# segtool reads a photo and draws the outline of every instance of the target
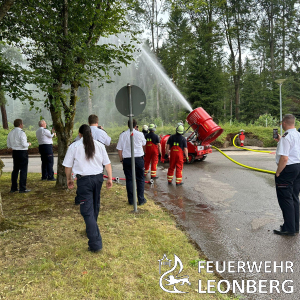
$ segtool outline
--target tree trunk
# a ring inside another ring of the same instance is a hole
[[[160,113],[159,98],[159,84],[157,80],[157,84],[156,99],[157,104],[156,109],[156,113],[158,119],[160,115],[159,111]]]
[[[56,188],[67,188],[67,183],[64,166],[61,165],[63,161],[69,145],[71,143],[74,123],[74,119],[76,110],[76,105],[78,85],[72,83],[71,86],[70,104],[68,107],[64,101],[64,95],[61,94],[61,88],[62,84],[57,84],[53,85],[53,90],[55,91],[56,99],[51,95],[49,95],[50,110],[53,122],[54,127],[57,135],[58,143],[58,154],[57,171],[57,175]],[[65,122],[63,122],[62,115],[60,107],[61,105],[64,112]]]
[[[154,10],[155,6],[155,0],[152,0],[152,8],[151,23],[151,28],[152,44],[152,48],[154,53],[155,53],[155,49],[154,34],[154,16],[155,8]]]
[[[92,113],[92,102],[90,90],[91,90],[90,83],[89,81],[89,86],[87,88],[87,94],[88,100],[87,98],[88,104],[88,114],[91,115]]]
[[[15,0],[4,0],[1,6],[0,7],[0,22],[3,19],[13,4],[14,4]]]
[[[3,128],[8,130],[9,129],[8,124],[6,109],[5,104],[2,104],[1,106],[1,110],[2,120]]]

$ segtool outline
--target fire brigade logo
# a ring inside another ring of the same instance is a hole
[[[189,281],[189,276],[185,275],[181,276],[177,276],[182,272],[183,268],[183,265],[181,261],[178,256],[174,255],[174,266],[168,271],[162,274],[160,278],[160,286],[163,291],[170,293],[187,293],[180,290],[178,290],[176,286],[183,286],[186,282],[186,284],[191,285]],[[163,258],[159,260],[159,272],[161,275],[161,266],[167,265],[171,268],[171,261],[173,261],[167,258],[166,254],[164,254]],[[176,276],[173,275],[165,276],[172,272],[176,270],[179,266],[179,270]],[[170,287],[168,286],[173,286],[173,290],[168,289],[164,286]]]

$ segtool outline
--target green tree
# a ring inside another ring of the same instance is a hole
[[[109,78],[109,69],[118,74],[120,63],[128,63],[132,58],[131,54],[134,48],[133,43],[121,43],[113,44],[104,39],[112,35],[117,35],[123,32],[127,32],[129,36],[134,37],[126,20],[126,10],[130,8],[130,1],[106,1],[102,0],[80,1],[59,0],[39,1],[28,0],[25,8],[23,3],[15,4],[9,12],[9,21],[5,24],[10,30],[5,30],[5,38],[16,43],[28,60],[29,67],[32,71],[33,81],[47,97],[45,104],[50,111],[54,127],[56,131],[58,140],[58,164],[57,187],[66,187],[66,179],[62,162],[72,137],[78,90],[79,86],[87,86],[91,78]],[[100,37],[105,38],[99,42]],[[19,26],[11,26],[16,23]]]

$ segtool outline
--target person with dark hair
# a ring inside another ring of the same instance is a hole
[[[112,188],[112,170],[110,161],[105,148],[103,144],[93,139],[89,125],[84,124],[79,129],[80,140],[75,142],[70,145],[67,152],[62,165],[65,166],[65,170],[68,188],[71,189],[74,187],[74,182],[72,178],[72,169],[77,178],[77,188],[75,200],[75,204],[80,206],[80,212],[84,219],[86,226],[86,231],[88,239],[89,251],[94,252],[99,252],[102,248],[102,238],[97,224],[97,220],[100,208],[100,196],[103,180],[103,164],[107,172],[108,178],[106,182],[106,188]]]
[[[173,179],[175,169],[176,167],[176,186],[179,186],[183,184],[182,179],[182,173],[184,161],[184,154],[188,163],[189,159],[188,156],[187,143],[186,139],[183,135],[184,131],[184,126],[180,124],[180,125],[177,126],[175,135],[171,135],[167,141],[166,152],[165,156],[170,156],[170,160],[169,167],[167,175],[168,183],[171,184]]]
[[[111,139],[103,128],[103,127],[98,125],[99,120],[97,115],[96,115],[93,114],[88,117],[88,120],[92,135],[94,140],[96,140],[105,145],[108,146],[110,145]],[[77,136],[74,141],[78,141],[80,138],[81,137]]]
[[[145,185],[144,176],[144,147],[146,143],[143,133],[136,130],[137,123],[135,119],[133,119],[133,130],[134,150],[135,164],[136,180],[137,188],[138,204],[141,205],[145,204],[147,202],[144,196],[144,183]],[[116,148],[117,148],[121,164],[123,162],[123,169],[126,179],[126,186],[128,201],[131,206],[133,203],[133,186],[131,158],[131,154],[130,129],[129,129],[120,134],[118,143]],[[130,122],[128,120],[128,127],[130,128]]]
[[[23,121],[20,119],[15,119],[14,122],[14,129],[8,134],[7,141],[7,147],[12,149],[13,165],[13,170],[11,176],[11,181],[12,183],[10,192],[12,193],[18,191],[18,185],[17,183],[20,170],[19,193],[26,193],[31,191],[26,188],[27,177],[28,165],[28,147],[32,144],[27,142],[27,138],[25,132],[21,129],[23,129]]]
[[[274,234],[288,236],[293,236],[297,233],[299,233],[299,202],[300,180],[300,134],[295,127],[295,118],[292,114],[288,114],[283,117],[282,124],[282,128],[286,131],[281,138],[280,134],[278,139],[274,139],[278,142],[276,153],[276,160],[277,168],[275,176],[276,191],[279,205],[282,211],[284,221],[283,225],[281,225],[279,230],[273,230]]]
[[[144,175],[146,176],[149,171],[150,167],[150,163],[151,165],[151,179],[158,179],[158,176],[156,176],[157,166],[159,159],[159,155],[161,155],[161,146],[159,137],[154,132],[156,131],[156,127],[154,124],[150,124],[149,127],[149,131],[150,131],[145,137],[146,141],[145,154],[145,168]]]
[[[56,134],[52,128],[52,133],[47,129],[46,128],[47,124],[45,120],[41,120],[38,122],[39,128],[36,132],[36,136],[39,144],[39,153],[41,154],[42,168],[42,176],[41,180],[56,181],[54,177],[54,172],[53,167],[54,163],[53,152],[53,143],[52,138],[57,135]]]

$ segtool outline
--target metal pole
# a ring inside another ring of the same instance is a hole
[[[130,133],[131,153],[131,157],[132,173],[133,193],[133,198],[134,212],[137,212],[137,202],[136,185],[136,181],[135,162],[134,151],[133,124],[132,102],[131,93],[131,86],[128,82],[127,87],[128,87],[129,107],[129,113],[130,129]]]
[[[279,84],[280,88],[280,134],[282,137],[282,100],[281,89],[282,83]]]

